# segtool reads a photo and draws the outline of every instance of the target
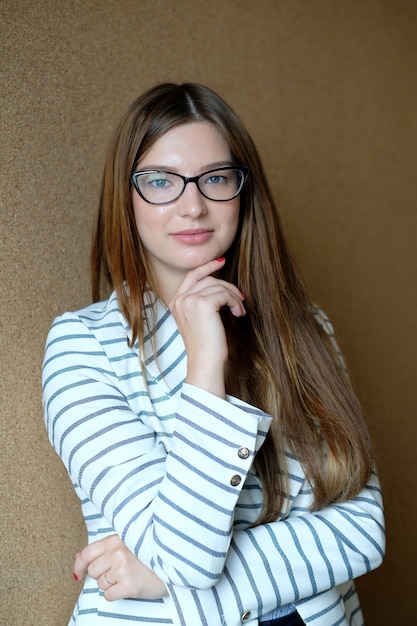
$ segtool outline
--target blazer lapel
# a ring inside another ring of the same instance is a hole
[[[186,376],[186,355],[183,341],[171,312],[163,303],[158,300],[146,306],[146,314],[150,331],[145,337],[144,350],[140,357],[147,374],[148,385],[159,388],[158,395],[163,390],[167,396],[174,397],[180,391]]]

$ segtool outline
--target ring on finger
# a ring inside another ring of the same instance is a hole
[[[106,571],[103,575],[103,577],[105,581],[109,586],[112,586],[116,583],[114,582],[110,582],[107,578],[106,574],[108,573]]]

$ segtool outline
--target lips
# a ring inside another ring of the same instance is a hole
[[[214,231],[206,229],[187,229],[182,231],[176,232],[171,235],[176,241],[190,245],[196,245],[204,243],[210,239]]]

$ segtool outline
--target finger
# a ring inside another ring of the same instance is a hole
[[[212,310],[219,312],[224,306],[231,310],[232,314],[238,317],[244,315],[246,311],[244,304],[245,296],[233,284],[223,281],[215,279],[210,283],[208,278],[207,281],[201,281],[200,286],[197,286],[181,296],[178,300],[183,302],[187,301],[187,308],[192,311],[201,310]]]
[[[208,293],[213,289],[219,289],[220,287],[226,290],[231,294],[236,297],[241,301],[246,300],[245,294],[239,290],[237,286],[227,281],[213,277],[209,276],[200,280],[194,287],[189,290],[189,293],[198,293],[208,289]]]
[[[246,299],[244,294],[232,283],[216,278],[210,276],[206,276],[198,282],[194,284],[187,290],[182,293],[177,292],[169,304],[169,308],[173,313],[182,309],[185,303],[194,303],[201,299],[209,303],[209,297],[218,301],[217,311],[224,306],[233,307],[236,301],[242,314],[245,313],[244,307],[239,305]]]
[[[126,597],[126,592],[124,591],[122,586],[117,584],[115,584],[108,587],[108,588],[104,590],[104,596],[107,601],[114,601],[127,598]]]
[[[117,581],[112,579],[112,576],[110,570],[107,570],[97,578],[97,582],[100,589],[104,591],[106,591],[117,584]]]
[[[206,277],[214,273],[223,267],[226,261],[225,258],[220,258],[210,261],[188,272],[183,280],[179,286],[176,295],[178,295],[187,291],[194,285]]]
[[[223,305],[219,309],[223,307],[227,307],[235,317],[240,317],[246,315],[246,310],[243,304],[243,298],[239,297],[235,297],[233,293],[229,298],[226,299]]]
[[[216,282],[205,289],[201,290],[201,294],[204,298],[205,301],[212,301],[214,304],[214,308],[218,311],[224,307],[228,307],[234,315],[239,316],[244,315],[246,311],[243,302],[244,296],[233,284],[218,280]]]
[[[103,555],[105,551],[105,546],[101,539],[100,541],[94,542],[86,546],[81,552],[76,554],[74,565],[74,578],[79,579],[85,576],[91,563],[98,558]]]
[[[75,558],[73,571],[75,571],[73,575],[75,580],[78,580],[84,577],[87,573],[89,562],[86,562],[79,552]]]

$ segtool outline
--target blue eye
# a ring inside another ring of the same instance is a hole
[[[158,188],[163,188],[167,187],[170,183],[169,182],[166,178],[157,178],[153,179],[149,179],[146,184],[153,187]]]
[[[205,184],[224,184],[227,182],[227,178],[228,177],[217,174],[211,176],[206,179]]]

